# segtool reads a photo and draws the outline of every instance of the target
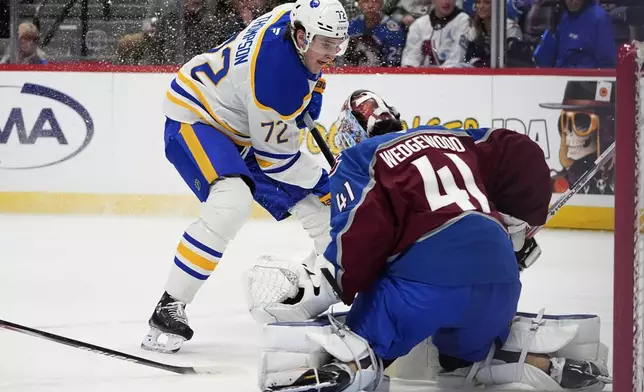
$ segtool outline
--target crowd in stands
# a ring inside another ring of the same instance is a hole
[[[346,55],[336,61],[338,66],[429,67],[490,67],[492,0],[342,0],[350,19],[349,32],[351,39]],[[644,4],[627,0],[507,0],[505,28],[506,40],[506,65],[513,67],[615,68],[618,47],[622,43],[635,39],[644,40]],[[103,49],[101,60],[119,64],[154,65],[183,63],[198,53],[208,50],[248,25],[250,21],[279,4],[279,0],[130,0],[134,9],[145,9],[145,14],[124,31],[117,31],[112,40],[98,33],[87,34],[88,48]],[[31,18],[21,17],[22,22],[19,26],[17,55],[12,56],[10,44],[0,55],[0,63],[16,62],[27,64],[45,63],[47,48],[41,48],[38,7],[32,0],[19,0],[36,10]],[[0,0],[0,38],[8,28],[2,18],[4,0]],[[56,56],[52,55],[49,61],[56,61]]]

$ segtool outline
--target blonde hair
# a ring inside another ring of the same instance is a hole
[[[18,30],[18,37],[20,38],[25,37],[34,39],[38,39],[40,35],[38,29],[33,23],[29,22],[24,22],[19,25]]]

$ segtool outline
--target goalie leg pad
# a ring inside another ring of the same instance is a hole
[[[265,390],[293,384],[301,376],[312,369],[319,368],[331,362],[340,362],[343,368],[351,372],[351,383],[342,391],[353,392],[365,390],[374,390],[382,379],[382,363],[378,360],[366,341],[345,327],[336,319],[329,317],[303,322],[275,323],[265,326],[263,332],[263,345],[260,365],[259,382],[260,389]],[[373,366],[364,369],[359,362],[367,357]],[[358,370],[349,370],[348,366],[342,365],[351,362],[357,363]],[[345,316],[341,316],[338,320],[343,320]]]
[[[512,323],[509,336],[501,350],[509,352],[520,353],[518,362],[505,362],[496,360],[489,356],[486,361],[477,363],[471,367],[439,374],[438,379],[439,384],[453,386],[466,384],[465,380],[469,376],[472,382],[487,385],[501,385],[521,389],[535,389],[553,391],[564,390],[560,384],[561,377],[555,381],[556,375],[551,376],[542,370],[525,362],[528,353],[545,354],[553,359],[553,365],[561,362],[562,358],[581,361],[592,361],[600,370],[600,381],[590,386],[591,390],[602,390],[605,384],[602,380],[608,379],[605,365],[609,349],[599,341],[600,321],[597,315],[578,315],[556,316],[544,315],[543,310],[538,314],[518,313]]]

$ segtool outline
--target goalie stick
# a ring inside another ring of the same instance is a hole
[[[573,196],[580,191],[601,168],[614,156],[615,146],[615,142],[613,142],[595,161],[592,167],[582,174],[574,184],[570,187],[549,207],[546,222],[550,220],[568,201]],[[534,226],[529,229],[526,234],[526,238],[531,238],[544,226]]]
[[[0,319],[0,328],[48,340],[57,343],[117,359],[171,372],[179,374],[218,374],[232,368],[223,366],[207,367],[188,367],[171,365],[158,362],[107,348],[39,330]]]

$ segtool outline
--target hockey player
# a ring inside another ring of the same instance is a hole
[[[505,129],[452,130],[424,126],[403,132],[397,111],[372,91],[358,90],[346,102],[338,123],[339,140],[346,148],[337,159],[329,177],[332,196],[331,242],[325,253],[297,268],[298,292],[287,300],[250,309],[259,322],[306,320],[317,316],[340,299],[352,306],[346,317],[346,326],[339,326],[331,315],[331,325],[319,322],[268,324],[267,340],[261,368],[260,387],[265,390],[373,391],[379,383],[384,368],[430,336],[438,350],[443,384],[457,386],[473,382],[486,384],[521,383],[540,389],[602,387],[606,374],[600,363],[552,355],[567,344],[582,359],[597,359],[599,350],[597,317],[584,318],[573,328],[563,326],[559,320],[539,314],[515,317],[521,287],[517,257],[526,259],[525,228],[545,224],[551,194],[548,169],[541,148],[527,136]],[[581,334],[581,325],[594,331],[575,340],[575,336]],[[314,369],[294,369],[296,364]],[[550,340],[542,335],[552,333]]]
[[[294,213],[314,241],[317,251],[322,252],[328,243],[329,200],[328,175],[311,157],[300,153],[299,137],[305,111],[315,120],[319,116],[325,83],[321,75],[322,68],[345,52],[348,40],[348,21],[343,7],[338,0],[299,0],[295,3],[282,5],[251,22],[249,26],[217,47],[192,59],[181,68],[166,93],[164,111],[167,117],[165,128],[165,154],[202,204],[198,219],[188,227],[179,242],[164,292],[149,321],[150,331],[142,343],[143,348],[164,352],[176,352],[184,342],[193,336],[193,330],[189,327],[185,309],[221,259],[227,244],[236,234],[251,212],[253,199],[266,209],[275,219],[281,220]],[[167,336],[163,343],[159,337]]]

